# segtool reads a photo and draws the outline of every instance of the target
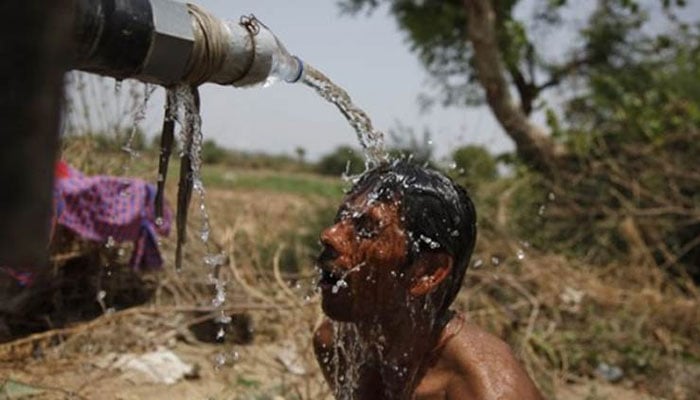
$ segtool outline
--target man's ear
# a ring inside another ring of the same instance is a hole
[[[425,252],[419,256],[418,260],[414,264],[412,270],[412,276],[409,291],[412,296],[417,297],[428,294],[436,288],[448,277],[452,270],[453,264],[453,257],[444,252]]]

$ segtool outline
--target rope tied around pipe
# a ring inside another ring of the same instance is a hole
[[[227,41],[229,37],[220,20],[196,4],[187,4],[189,14],[192,16],[192,25],[195,40],[192,51],[186,70],[184,81],[194,86],[198,86],[208,81],[210,77],[218,71],[222,66],[225,60],[227,52]]]
[[[251,14],[247,16],[241,16],[240,19],[239,24],[245,28],[252,36],[256,36],[260,30],[260,25],[265,25],[256,18],[254,14]]]

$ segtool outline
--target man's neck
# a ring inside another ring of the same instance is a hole
[[[371,366],[381,377],[385,393],[393,393],[391,398],[402,399],[407,399],[419,381],[431,356],[432,352],[438,344],[446,322],[442,316],[436,317],[433,312],[426,311],[421,307],[417,310],[395,313],[390,318],[382,319],[378,318],[371,322],[357,324],[358,332],[364,348],[370,351],[374,360]]]

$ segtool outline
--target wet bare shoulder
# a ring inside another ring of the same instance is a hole
[[[474,398],[480,400],[500,399],[505,400],[541,400],[542,398],[534,384],[511,349],[505,342],[474,324],[466,321],[464,326],[456,336],[446,346],[441,357],[454,373],[450,385],[450,398],[458,398],[464,394],[468,394]]]

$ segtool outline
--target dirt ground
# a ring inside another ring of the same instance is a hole
[[[289,348],[287,343],[273,343],[265,345],[236,346],[240,358],[234,363],[219,368],[214,360],[221,350],[218,346],[202,344],[192,345],[177,343],[172,350],[185,362],[197,366],[197,375],[170,385],[145,382],[132,374],[109,369],[95,360],[65,360],[48,363],[37,361],[22,362],[12,366],[4,365],[0,371],[0,381],[12,380],[21,382],[41,389],[43,393],[30,397],[38,399],[98,399],[132,400],[151,399],[187,400],[197,399],[209,400],[220,399],[260,400],[301,399],[331,399],[325,386],[320,380],[315,365],[302,357],[300,362],[301,370],[293,372],[276,356],[282,346]],[[650,400],[655,398],[622,386],[596,381],[589,381],[575,384],[560,384],[556,390],[556,400]]]

